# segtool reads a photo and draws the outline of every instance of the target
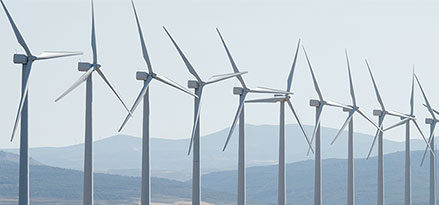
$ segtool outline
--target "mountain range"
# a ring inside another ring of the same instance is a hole
[[[140,176],[141,158],[141,138],[124,135],[117,135],[94,142],[94,168],[96,172],[133,176]],[[176,140],[152,138],[150,143],[151,153],[152,176],[174,179],[183,181],[191,178],[192,162],[192,157],[187,155],[189,139]],[[248,167],[270,165],[276,164],[278,157],[278,126],[272,125],[246,125],[246,158]],[[201,168],[203,174],[212,172],[237,169],[237,133],[233,136],[226,151],[221,151],[229,129],[225,129],[201,138]],[[82,170],[83,164],[83,144],[64,147],[46,147],[30,149],[30,156],[49,166],[78,170]],[[307,144],[297,124],[286,125],[286,162],[289,163],[313,159],[313,155],[306,156]],[[329,145],[338,130],[322,127],[322,159],[335,158],[343,159],[347,157],[347,137],[345,132],[334,145]],[[355,133],[355,158],[364,158],[367,154],[374,136],[359,133]],[[399,142],[384,140],[384,153],[391,153],[404,150],[404,142]],[[425,142],[415,139],[411,141],[412,150],[421,150],[425,148]],[[308,133],[312,133],[313,126],[306,126]],[[6,151],[18,154],[18,149],[10,149]]]
[[[82,191],[83,173],[80,171],[47,166],[33,159],[30,164],[30,192],[32,204],[82,204]],[[96,204],[135,204],[139,202],[140,190],[140,177],[133,177],[98,173],[94,175],[95,179],[95,196]],[[16,204],[18,193],[18,155],[0,151],[0,204]],[[191,185],[179,181],[153,177],[151,182],[152,190],[152,200],[155,202],[168,203],[180,201],[190,201],[191,193]],[[201,200],[215,204],[230,204],[237,196],[232,193],[226,193],[214,190],[202,189],[203,195]]]
[[[52,167],[43,164],[33,159],[30,168],[31,199],[33,204],[81,204],[82,192],[82,171]],[[140,177],[133,177],[99,173],[95,173],[95,196],[96,204],[135,204],[139,202],[140,188]],[[277,165],[247,167],[247,192],[248,204],[276,204],[277,198]],[[286,170],[287,176],[287,204],[313,204],[313,194],[314,160],[308,160],[287,164]],[[202,176],[202,200],[211,204],[234,204],[236,200],[236,186],[237,174],[235,170],[208,173]],[[346,175],[347,162],[343,159],[325,159],[322,163],[323,201],[327,204],[346,204]],[[404,152],[398,152],[385,155],[385,198],[386,204],[402,204],[404,199]],[[377,160],[375,157],[368,159],[355,159],[356,203],[360,205],[374,204],[376,200],[376,186]],[[18,187],[18,156],[12,153],[0,152],[0,204],[16,204]],[[183,182],[179,181],[152,177],[152,200],[156,203],[166,203],[189,202],[191,194],[191,181]],[[421,167],[416,163],[412,164],[412,198],[414,204],[428,204],[428,187],[429,165]],[[421,160],[422,151],[413,151],[412,156],[413,162]]]

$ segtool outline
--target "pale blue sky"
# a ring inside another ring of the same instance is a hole
[[[192,79],[174,48],[161,27],[166,26],[201,76],[207,78],[215,74],[233,72],[215,30],[219,26],[240,69],[249,72],[244,78],[250,87],[264,86],[284,89],[298,38],[302,38],[310,56],[324,96],[328,99],[346,103],[350,103],[346,68],[343,49],[349,49],[358,104],[369,114],[378,106],[364,62],[364,57],[369,59],[386,106],[391,110],[408,112],[412,63],[416,64],[418,73],[433,105],[439,106],[439,95],[433,95],[439,73],[437,57],[439,45],[437,24],[439,4],[434,1],[296,1],[266,0],[239,1],[163,0],[143,1],[137,0],[136,4],[154,69],[159,74],[164,75],[186,86],[187,79]],[[83,142],[85,86],[81,86],[60,102],[54,104],[54,99],[66,89],[82,74],[75,69],[79,59],[86,61],[91,60],[90,35],[90,2],[85,0],[13,0],[5,2],[32,51],[36,54],[46,50],[71,50],[84,52],[83,56],[34,63],[30,87],[30,146],[61,146]],[[132,9],[129,0],[95,0],[98,53],[102,68],[131,107],[143,83],[135,80],[135,71],[147,69],[143,61]],[[15,39],[5,14],[0,11],[0,63],[1,67],[0,84],[2,99],[0,110],[0,148],[18,147],[18,140],[10,144],[9,139],[19,99],[21,71],[20,66],[12,64],[13,52],[23,52]],[[189,96],[155,82],[151,86],[151,137],[178,139],[189,137],[192,125],[193,99]],[[232,87],[240,85],[235,79],[205,88],[201,126],[202,136],[230,126],[237,106],[238,97],[232,95]],[[115,135],[126,112],[100,78],[94,76],[94,128],[95,140]],[[293,100],[304,123],[313,124],[314,110],[308,106],[309,99],[316,97],[302,51],[293,81]],[[246,112],[247,124],[278,124],[278,105],[248,105]],[[327,109],[323,117],[322,126],[339,128],[347,114],[335,109]],[[139,136],[141,132],[141,109],[138,109],[122,133]],[[427,113],[421,105],[422,101],[419,91],[416,97],[417,113],[424,132],[429,131],[423,120]],[[372,126],[357,118],[356,131],[371,134],[375,132]],[[385,135],[388,139],[403,140],[403,128]],[[286,123],[296,123],[289,112]],[[387,125],[397,121],[388,118]]]

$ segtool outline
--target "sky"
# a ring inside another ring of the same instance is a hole
[[[439,106],[439,95],[435,95],[439,63],[437,59],[439,44],[439,30],[437,26],[439,3],[434,1],[402,1],[386,0],[355,1],[341,0],[330,1],[244,0],[151,0],[135,1],[154,71],[186,86],[189,79],[193,79],[161,26],[166,26],[201,77],[206,80],[213,75],[233,72],[215,28],[220,29],[240,70],[249,72],[243,77],[249,87],[263,86],[284,89],[293,58],[297,41],[300,37],[308,52],[318,81],[325,99],[345,103],[351,103],[344,50],[348,48],[358,105],[373,119],[372,110],[379,106],[363,59],[368,59],[387,109],[402,112],[409,112],[412,68],[413,64],[433,107]],[[82,74],[76,70],[78,61],[91,61],[90,34],[91,19],[90,2],[85,0],[5,0],[6,5],[34,55],[44,51],[82,51],[82,56],[36,62],[33,66],[30,83],[29,98],[30,147],[55,146],[65,146],[84,142],[85,92],[85,83],[57,103],[53,101]],[[142,56],[134,15],[129,0],[95,0],[95,9],[98,58],[103,70],[128,104],[132,105],[142,86],[142,82],[135,80],[135,71],[147,69]],[[0,13],[0,91],[2,95],[0,107],[0,148],[14,148],[19,146],[18,136],[13,142],[9,141],[21,91],[21,67],[12,63],[13,53],[24,53],[16,41],[3,9]],[[157,82],[152,82],[150,87],[151,115],[151,136],[156,138],[177,139],[190,138],[193,114],[193,97]],[[204,91],[201,119],[201,136],[224,129],[231,125],[238,103],[238,97],[232,94],[233,87],[241,85],[235,78],[206,87]],[[124,108],[98,75],[94,75],[93,127],[94,139],[98,140],[115,135],[126,114]],[[292,100],[304,124],[314,125],[314,108],[309,106],[309,100],[317,98],[303,52],[300,53],[293,81],[293,93]],[[248,104],[246,108],[246,123],[278,125],[279,120],[279,104]],[[322,117],[322,126],[339,128],[348,114],[339,109],[327,108]],[[141,137],[142,110],[140,106],[121,134]],[[423,119],[428,116],[418,87],[416,87],[416,113],[423,132],[427,134],[429,129]],[[374,127],[359,117],[355,117],[355,131],[373,135],[375,131]],[[405,139],[403,127],[385,134],[386,139],[401,141]],[[296,123],[291,112],[287,112],[286,123]],[[385,126],[395,123],[399,120],[388,116]],[[269,95],[251,95],[247,98],[269,97]],[[412,128],[413,138],[421,138]]]

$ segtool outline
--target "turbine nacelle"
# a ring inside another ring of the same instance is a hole
[[[193,89],[201,87],[201,83],[195,80],[188,80],[188,88],[193,88]]]
[[[146,81],[148,77],[150,74],[144,71],[137,71],[136,74],[136,78],[137,80]]]
[[[233,90],[233,94],[236,95],[240,95],[244,94],[245,90],[244,88],[240,87],[234,87]]]
[[[344,106],[343,111],[345,112],[349,112],[353,110],[354,109],[358,110],[360,108],[357,106],[353,106],[349,108],[345,108]]]
[[[432,124],[437,122],[437,120],[430,118],[426,118],[425,121],[426,124]]]
[[[376,116],[380,116],[384,114],[384,111],[380,110],[373,110],[373,115]]]
[[[28,61],[28,56],[27,56],[24,54],[14,54],[13,59],[14,64],[26,64]]]
[[[315,107],[319,107],[321,104],[322,103],[318,100],[312,99],[310,101],[310,106]]]
[[[78,71],[83,72],[87,72],[92,66],[93,65],[87,62],[79,62],[78,65]]]

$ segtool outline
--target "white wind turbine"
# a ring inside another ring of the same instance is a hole
[[[78,80],[59,97],[54,101],[56,102],[58,101],[76,88],[85,81],[86,83],[86,104],[85,127],[84,159],[84,173],[83,196],[83,205],[91,205],[94,203],[93,198],[93,163],[92,150],[93,144],[92,121],[92,100],[93,94],[92,79],[92,75],[95,70],[117,97],[127,111],[130,113],[129,109],[125,104],[120,96],[101,69],[101,65],[98,64],[96,43],[95,31],[94,10],[93,0],[91,1],[92,11],[91,43],[93,58],[93,63],[81,62],[78,63],[78,70],[81,72],[85,72]]]
[[[404,124],[406,125],[405,151],[405,188],[404,201],[405,205],[411,205],[412,200],[411,199],[411,159],[410,152],[411,154],[410,145],[410,122],[413,122],[417,129],[427,144],[428,144],[427,140],[421,130],[416,120],[416,116],[414,114],[414,85],[415,75],[413,71],[412,80],[411,94],[410,101],[410,114],[407,115],[413,118],[401,118],[402,121],[388,128],[384,129],[384,131],[400,126]]]
[[[192,204],[197,205],[201,204],[201,191],[200,158],[200,113],[202,94],[204,86],[208,85],[228,79],[248,73],[247,72],[233,73],[212,76],[208,81],[203,81],[199,76],[184,54],[170,34],[165,27],[163,27],[165,31],[171,40],[185,64],[190,73],[197,79],[195,80],[188,80],[188,88],[194,88],[196,96],[194,104],[194,123],[192,131],[188,154],[189,155],[192,148],[192,142],[194,147],[193,156],[193,165],[192,188]]]
[[[368,62],[366,59],[366,64],[373,84],[376,96],[381,108],[379,109],[373,110],[373,114],[379,117],[378,125],[380,129],[378,129],[375,136],[367,157],[368,160],[378,137],[378,157],[377,190],[377,205],[384,205],[384,165],[383,142],[383,133],[382,129],[385,116],[388,115],[402,118],[404,123],[406,122],[405,120],[416,122],[414,116],[404,114],[392,111],[386,110],[374,78]],[[427,146],[430,147],[430,146],[424,136],[424,140],[427,142]],[[393,126],[389,128],[393,128]],[[419,127],[418,128],[420,131]]]
[[[300,39],[299,39],[292,67],[289,74],[287,82],[287,87],[286,94],[275,94],[275,96],[271,98],[260,99],[244,101],[247,103],[280,103],[280,111],[279,134],[279,145],[278,178],[278,204],[286,204],[286,189],[285,156],[285,103],[287,103],[298,123],[299,127],[300,127],[309,146],[309,148],[313,151],[311,143],[308,138],[305,130],[290,99],[291,98],[290,94],[292,82],[293,75],[295,70],[296,62],[298,56],[298,52],[300,47]],[[279,90],[271,89],[270,90],[277,91]]]
[[[31,52],[3,1],[1,0],[0,1],[9,21],[18,42],[25,51],[26,54],[14,54],[13,61],[16,64],[22,64],[22,92],[11,136],[11,141],[13,140],[19,121],[21,121],[20,134],[20,149],[19,172],[19,205],[26,205],[30,203],[29,198],[29,172],[28,139],[28,99],[29,79],[32,66],[34,61],[51,59],[56,58],[83,54],[79,52],[44,52],[36,56],[34,56]]]
[[[135,6],[133,1],[131,1],[136,20],[143,56],[143,57],[147,65],[148,71],[149,72],[139,71],[136,74],[136,79],[144,81],[144,84],[130,111],[132,114],[143,99],[143,109],[142,140],[142,174],[141,197],[141,205],[149,205],[151,202],[151,196],[150,165],[150,149],[149,142],[150,137],[149,133],[150,127],[149,118],[150,114],[149,97],[149,85],[152,80],[156,80],[163,83],[175,88],[195,97],[198,97],[193,94],[187,89],[171,80],[163,76],[160,76],[153,72],[152,66],[150,60],[137,14]],[[130,114],[128,114],[123,122],[123,123],[118,131],[120,132],[126,124],[130,118]]]
[[[354,90],[352,77],[351,73],[350,64],[347,51],[345,50],[346,61],[348,70],[349,84],[350,88],[350,92],[352,100],[352,104],[349,109],[343,107],[343,111],[349,112],[348,116],[338,133],[331,143],[331,146],[342,133],[345,129],[349,123],[348,132],[348,166],[347,199],[347,205],[351,205],[355,204],[355,187],[354,178],[355,180],[354,173],[354,129],[353,116],[357,113],[361,115],[365,119],[373,125],[378,128],[378,126],[365,114],[359,108],[356,103],[356,99]]]
[[[426,118],[425,120],[426,124],[430,124],[430,136],[428,142],[428,146],[424,153],[421,163],[421,167],[423,164],[427,151],[429,148],[434,147],[434,131],[438,122],[438,120],[435,115],[436,114],[434,113],[439,114],[439,112],[433,109],[430,104],[423,89],[417,76],[416,74],[415,76],[416,80],[422,93],[424,98],[425,104],[432,118]],[[433,150],[430,154],[430,162],[429,195],[429,204],[431,205],[435,205],[436,203],[436,170],[435,153]]]
[[[237,123],[239,118],[239,134],[238,157],[238,197],[237,204],[246,204],[246,188],[245,143],[245,136],[244,132],[245,128],[244,111],[244,103],[248,93],[259,93],[276,94],[276,98],[264,99],[259,101],[276,103],[274,102],[280,102],[282,107],[284,107],[284,103],[287,102],[293,113],[309,144],[309,142],[305,130],[294,109],[290,100],[292,79],[297,58],[298,53],[296,49],[296,54],[294,58],[293,65],[288,80],[287,91],[267,88],[250,88],[245,84],[244,79],[240,76],[236,76],[240,82],[242,87],[235,87],[233,90],[234,94],[240,96],[239,101],[239,105],[225,144],[223,148],[223,152],[226,149]],[[285,178],[284,137],[284,132],[281,132],[280,140],[279,163],[279,204],[285,204]],[[238,68],[218,28],[217,31],[220,37],[233,69],[235,73],[239,73]],[[285,113],[281,111],[281,122],[285,123],[283,119]],[[284,124],[279,126],[284,129]],[[299,48],[300,40],[299,43],[297,48]]]
[[[322,162],[321,159],[321,138],[320,134],[321,116],[324,107],[327,106],[336,107],[346,109],[352,109],[352,107],[335,102],[331,101],[324,100],[315,76],[313,69],[306,51],[303,46],[303,51],[304,51],[311,74],[313,81],[314,87],[317,93],[319,98],[318,100],[312,99],[310,101],[310,106],[316,107],[316,119],[313,134],[311,140],[311,144],[315,138],[316,139],[315,144],[315,163],[314,196],[314,205],[322,205],[322,186],[321,182],[322,178],[321,167]],[[309,154],[309,149],[308,152]]]

